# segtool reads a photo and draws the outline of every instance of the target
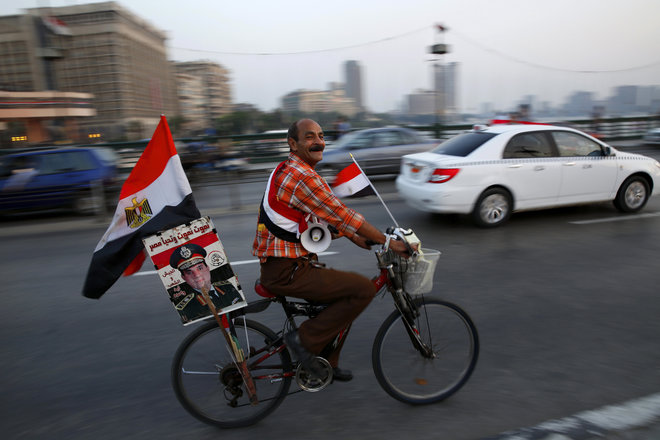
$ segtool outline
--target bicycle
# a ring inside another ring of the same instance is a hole
[[[302,391],[316,392],[323,389],[332,382],[332,369],[324,356],[340,343],[346,332],[341,332],[315,360],[317,375],[310,373],[298,362],[293,361],[283,339],[284,333],[297,328],[295,317],[314,317],[324,309],[324,305],[272,295],[256,281],[255,292],[264,298],[229,314],[227,321],[236,343],[246,350],[245,360],[250,379],[243,378],[245,367],[236,362],[231,349],[222,343],[228,336],[218,334],[223,328],[213,321],[200,326],[184,339],[178,348],[172,363],[172,382],[178,400],[189,413],[203,422],[223,428],[233,428],[251,425],[264,418],[278,407],[287,395]],[[405,238],[405,230],[389,228],[387,232],[388,239],[376,253],[380,274],[372,279],[380,295],[390,292],[396,308],[382,323],[374,340],[372,351],[372,368],[381,387],[393,398],[412,405],[428,404],[444,400],[458,391],[467,382],[475,367],[479,351],[479,340],[476,327],[467,313],[455,304],[423,294],[415,295],[410,293],[431,291],[435,262],[416,255],[408,259],[401,258],[389,249],[389,240]],[[276,332],[245,315],[262,312],[273,303],[280,304],[286,316],[282,329]],[[294,378],[301,390],[288,392]]]

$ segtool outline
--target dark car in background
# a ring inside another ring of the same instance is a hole
[[[93,214],[101,208],[113,207],[116,203],[120,188],[117,169],[117,156],[111,149],[99,147],[93,148],[72,147],[71,148],[34,150],[6,155],[0,158],[0,213],[60,209],[70,210],[78,214],[85,215]]]
[[[417,131],[403,127],[383,127],[378,128],[359,130],[348,133],[342,136],[338,141],[327,144],[323,154],[323,160],[315,167],[322,175],[328,177],[332,176],[352,162],[351,153],[360,166],[366,174],[399,174],[401,159],[403,155],[427,151],[438,145],[439,141],[427,138]]]

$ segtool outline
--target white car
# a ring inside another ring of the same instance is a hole
[[[407,155],[402,158],[401,170],[396,182],[398,192],[410,206],[427,212],[471,214],[478,226],[495,227],[506,221],[512,212],[594,202],[610,201],[622,212],[635,212],[644,207],[650,196],[660,194],[660,162],[638,154],[625,153],[575,129],[541,124],[499,125],[479,127],[451,138],[429,152]]]

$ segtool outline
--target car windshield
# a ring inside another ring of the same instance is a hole
[[[334,142],[326,144],[326,149],[338,149],[342,148],[346,145],[354,142],[356,138],[363,133],[357,132],[350,132],[340,137],[340,139]]]
[[[456,136],[449,139],[430,151],[431,153],[439,154],[463,157],[467,156],[480,146],[496,135],[491,133],[481,132],[468,132]]]

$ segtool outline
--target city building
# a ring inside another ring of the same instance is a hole
[[[36,92],[16,92],[0,90],[0,133],[0,148],[22,147],[26,145],[44,143],[60,139],[78,142],[84,142],[90,139],[96,139],[97,133],[89,133],[85,137],[79,128],[79,121],[96,115],[96,111],[92,105],[93,95],[84,93],[50,91]],[[57,119],[58,124],[48,127],[43,122]],[[16,123],[22,123],[21,127],[16,129]]]
[[[0,17],[0,89],[17,92],[61,91],[94,94],[93,104],[97,114],[79,120],[80,129],[92,133],[100,133],[103,140],[114,140],[122,138],[142,138],[150,136],[158,122],[160,115],[174,116],[178,113],[174,78],[167,57],[164,33],[115,2],[105,2],[71,6],[27,9],[26,14]]]
[[[177,71],[176,76],[178,105],[179,107],[179,116],[181,116],[181,131],[188,135],[201,132],[207,127],[207,123],[205,113],[205,102],[206,98],[204,85],[202,77],[185,73],[178,73]]]
[[[436,110],[439,115],[444,118],[450,118],[458,113],[458,107],[457,92],[458,86],[457,82],[458,74],[458,63],[454,62],[444,64],[437,62],[433,64],[433,89],[436,94]]]
[[[174,63],[176,73],[189,75],[199,78],[201,81],[203,100],[202,104],[203,108],[201,113],[203,119],[198,123],[207,129],[211,129],[214,125],[214,121],[218,118],[231,112],[232,110],[232,96],[229,76],[230,72],[218,63],[202,60],[204,61],[178,62]],[[181,115],[186,120],[195,116],[182,113]],[[195,109],[194,115],[200,114]],[[180,92],[178,97],[182,97],[182,92]]]
[[[343,90],[338,83],[330,83],[330,90],[323,91],[300,89],[289,93],[282,98],[282,111],[286,113],[303,112],[301,113],[331,112],[335,112],[348,117],[354,117],[359,111],[354,99],[346,97]]]
[[[436,112],[435,99],[436,95],[434,91],[424,90],[417,89],[411,94],[407,95],[406,100],[407,105],[404,111],[410,115],[434,115]]]
[[[344,67],[345,73],[345,96],[353,99],[359,111],[364,111],[365,109],[363,98],[362,76],[361,67],[357,61],[353,60],[345,61]]]

